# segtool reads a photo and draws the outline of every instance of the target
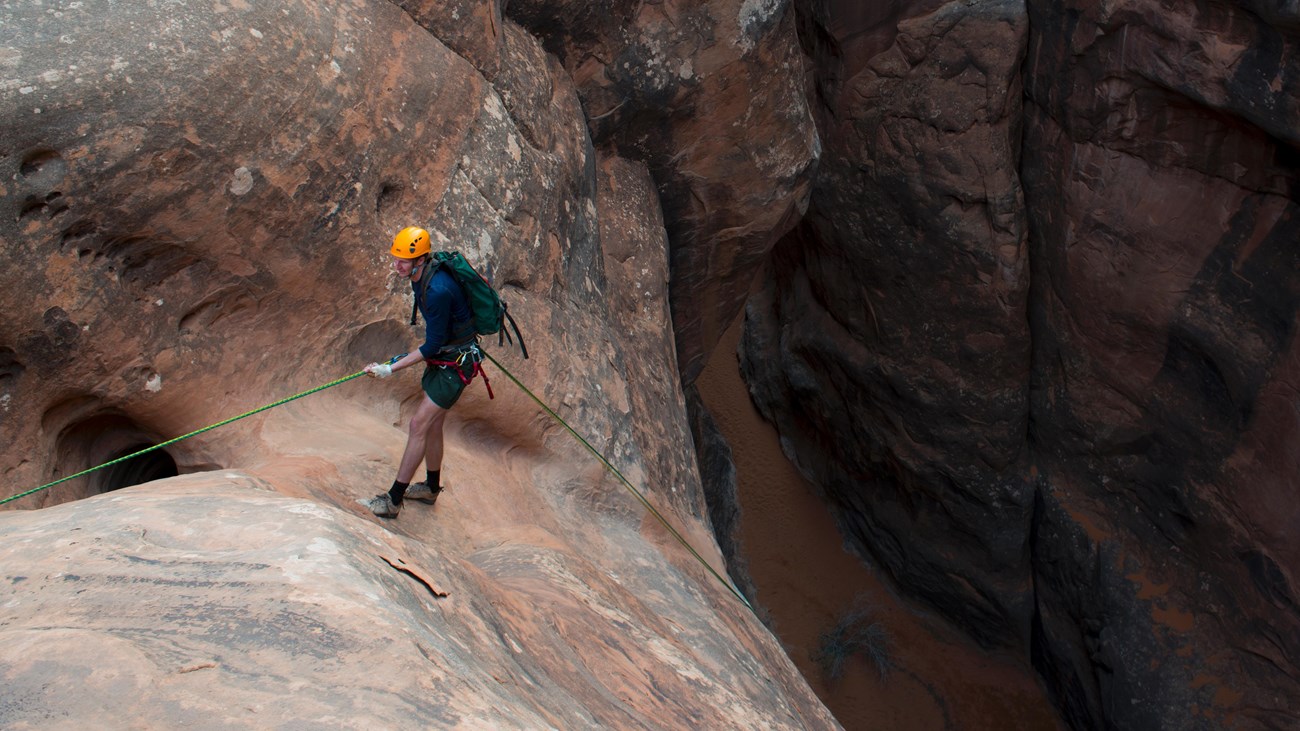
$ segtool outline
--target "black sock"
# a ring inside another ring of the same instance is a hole
[[[426,483],[431,491],[435,493],[440,492],[441,488],[440,483],[440,470],[430,471],[426,469]]]
[[[401,505],[406,491],[409,486],[409,483],[397,481],[395,480],[388,494],[394,505]]]

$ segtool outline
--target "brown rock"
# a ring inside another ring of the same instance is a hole
[[[494,356],[619,466],[714,567],[723,564],[705,526],[667,321],[664,231],[645,166],[593,152],[573,84],[536,40],[508,22],[475,39],[470,26],[444,44],[392,3],[362,1],[325,8],[307,0],[272,6],[111,7],[92,2],[55,13],[33,2],[4,8],[0,20],[23,26],[22,46],[3,50],[0,89],[0,229],[8,265],[0,273],[0,466],[8,495],[346,375],[413,345],[406,283],[387,280],[386,242],[400,226],[423,222],[445,246],[461,249],[500,285],[533,345],[531,361],[493,347]],[[496,399],[475,385],[450,418],[446,471],[451,488],[433,511],[414,504],[382,526],[354,504],[391,481],[415,380],[356,380],[166,447],[179,476],[109,493],[130,475],[68,482],[8,504],[0,519],[6,597],[0,619],[0,674],[7,689],[0,726],[175,726],[194,723],[247,726],[661,727],[667,719],[702,727],[830,728],[836,725],[764,627],[563,430],[490,365]],[[409,8],[432,28],[440,8]],[[495,9],[467,5],[481,21]]]
[[[5,129],[15,130],[2,163],[9,185],[0,201],[0,224],[11,263],[4,274],[5,315],[0,337],[24,375],[14,382],[3,436],[27,461],[5,465],[13,485],[36,484],[116,455],[71,436],[85,421],[111,414],[139,432],[143,441],[174,435],[286,395],[295,386],[323,382],[406,345],[406,337],[367,342],[379,352],[347,352],[348,339],[374,316],[373,294],[385,288],[380,245],[391,231],[456,199],[452,187],[468,135],[491,95],[473,69],[386,4],[364,24],[348,11],[324,17],[309,4],[281,8],[209,9],[194,7],[166,19],[145,5],[106,15],[92,3],[56,16],[33,4],[15,7],[27,39],[7,73]],[[196,445],[175,450],[182,468],[229,461],[230,454]],[[64,55],[56,39],[74,34],[75,55]],[[373,43],[375,37],[404,39],[396,51]],[[401,323],[400,305],[376,319]],[[430,119],[430,106],[447,111]]]
[[[686,382],[693,380],[724,330],[740,310],[760,262],[780,236],[795,224],[805,208],[821,146],[804,95],[801,58],[790,3],[744,0],[600,4],[524,0],[508,4],[507,15],[546,40],[546,47],[560,58],[578,86],[596,145],[647,163],[657,184],[671,244],[671,299],[680,370]]]
[[[758,623],[702,600],[682,574],[620,569],[615,581],[606,558],[658,555],[652,543],[630,536],[594,555],[541,528],[493,526],[491,544],[443,538],[434,523],[459,523],[461,490],[438,508],[439,520],[404,512],[399,521],[420,526],[418,539],[332,507],[269,493],[248,473],[220,471],[190,475],[30,513],[5,513],[0,519],[6,598],[0,668],[8,699],[0,713],[6,728],[47,727],[52,719],[69,727],[224,725],[267,727],[298,724],[352,727],[660,727],[664,718],[688,719],[709,727],[835,727],[806,689],[793,705],[771,694],[769,680],[754,676],[737,658],[758,651],[764,664],[785,659]],[[531,491],[497,484],[493,500]],[[797,681],[793,668],[781,668],[778,676]]]
[[[1297,631],[1295,507],[1297,345],[1300,262],[1297,246],[1297,13],[1261,3],[1174,8],[1137,0],[1119,3],[1029,4],[1028,13],[1013,3],[881,4],[867,9],[808,2],[802,34],[817,59],[826,151],[807,220],[778,246],[766,285],[751,306],[745,348],[752,389],[802,470],[826,489],[850,534],[907,592],[924,598],[984,642],[1027,649],[1070,725],[1080,728],[1288,728],[1295,725]],[[1022,51],[1027,107],[1017,110]]]
[[[414,21],[458,55],[467,60],[487,78],[492,81],[502,69],[501,59],[503,35],[510,31],[502,21],[500,3],[495,0],[394,0],[394,4],[406,11]]]
[[[1023,201],[1017,173],[1020,102],[1018,60],[1028,32],[1023,9],[1013,3],[951,4],[899,22],[900,8],[881,16],[821,5],[836,25],[819,27],[828,37],[821,62],[827,150],[808,217],[777,249],[763,289],[751,303],[743,347],[743,367],[759,407],[774,421],[796,463],[843,511],[852,541],[913,593],[922,596],[983,641],[1025,646],[1031,605],[1024,553],[1032,495],[1023,473],[1029,345],[1025,310],[1028,287]],[[835,49],[872,55],[834,56]]]
[[[1271,21],[1231,6],[1169,9],[1137,1],[1112,7],[1089,3],[1030,7],[1035,36],[1029,50],[1025,177],[1034,243],[1036,384],[1032,409],[1043,487],[1034,551],[1044,675],[1077,725],[1284,728],[1295,724],[1298,673],[1285,658],[1300,650],[1294,576],[1300,565],[1300,543],[1289,527],[1299,515],[1287,495],[1294,483],[1299,422],[1287,396],[1300,383],[1295,336],[1300,277],[1295,118],[1299,99],[1294,12],[1270,11]]]

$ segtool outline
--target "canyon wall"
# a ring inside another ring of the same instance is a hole
[[[594,144],[647,164],[656,182],[672,247],[670,295],[681,373],[687,382],[694,380],[722,333],[740,312],[757,268],[780,236],[794,225],[806,208],[821,146],[803,89],[804,61],[796,38],[794,6],[784,0],[665,0],[661,2],[621,1],[596,5],[582,1],[515,0],[509,4],[509,15],[539,36],[570,73],[587,112]]]
[[[640,2],[355,0],[335,6],[291,0],[270,4],[11,3],[0,11],[0,440],[8,495],[320,384],[412,347],[407,286],[387,276],[385,242],[403,225],[425,224],[440,247],[462,249],[502,290],[531,340],[532,360],[492,349],[647,492],[716,567],[724,562],[706,526],[734,526],[733,506],[704,504],[683,394],[742,307],[747,311],[741,359],[755,402],[779,430],[784,450],[833,505],[849,542],[896,586],[993,652],[1030,658],[1067,722],[1076,728],[1285,728],[1295,725],[1300,624],[1295,597],[1300,354],[1297,344],[1300,12],[1292,4],[1199,2],[1176,8],[1153,2],[738,0]],[[414,384],[358,380],[167,449],[180,476],[102,496],[120,478],[102,472],[21,499],[0,520],[9,590],[2,677],[23,696],[6,722],[36,724],[55,710],[172,722],[219,711],[241,724],[331,716],[344,722],[656,727],[670,717],[706,727],[833,727],[772,636],[506,379],[489,401],[475,384],[452,420],[445,499],[380,528],[354,505],[390,481]],[[310,704],[233,703],[258,682],[286,698],[306,679]],[[356,685],[387,651],[401,680]],[[143,586],[166,610],[142,613],[132,602]],[[49,683],[82,677],[80,699]],[[251,602],[285,611],[243,617]],[[376,623],[402,640],[376,641]],[[85,663],[99,652],[115,672]]]
[[[1300,64],[1295,60],[1297,11],[1272,14],[1259,7],[1204,3],[1181,8],[1081,3],[1056,8],[1030,4],[1030,23],[1037,31],[1028,53],[1024,177],[1034,241],[1034,369],[1031,437],[1041,475],[1032,551],[1039,599],[1035,633],[1040,665],[1070,713],[1076,717],[1171,727],[1287,727],[1296,723],[1300,624],[1294,583],[1300,564],[1300,539],[1291,528],[1297,519],[1300,347],[1295,338],[1300,290],[1300,156]]]
[[[799,3],[801,39],[815,66],[813,97],[825,148],[808,215],[777,247],[749,311],[741,357],[756,402],[780,431],[786,451],[835,507],[849,539],[906,593],[922,599],[987,646],[1028,654],[1070,724],[1078,728],[1289,728],[1297,722],[1299,628],[1294,582],[1300,559],[1294,530],[1300,435],[1297,299],[1300,295],[1297,13],[1288,7],[1229,3],[953,2],[860,4],[812,0]]]

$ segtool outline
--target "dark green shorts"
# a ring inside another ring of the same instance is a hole
[[[444,409],[450,409],[457,401],[461,395],[466,385],[465,381],[469,381],[474,375],[474,364],[467,359],[467,363],[460,368],[460,373],[464,376],[465,382],[457,374],[457,368],[453,366],[442,367],[426,365],[426,369],[422,378],[422,389],[434,403]]]

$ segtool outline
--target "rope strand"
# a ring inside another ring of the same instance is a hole
[[[147,448],[65,477],[15,495],[0,500],[0,505],[13,501],[67,481],[92,473],[96,471],[131,459],[247,417],[340,384],[364,375],[364,370],[345,377],[261,407]]]
[[[636,498],[701,565],[743,603],[747,608],[756,613],[754,608],[742,593],[729,581],[719,574],[667,520],[630,481],[581,435],[494,358],[490,353],[483,351],[483,355],[505,374],[516,385],[595,456]]]
[[[518,387],[597,458],[670,534],[681,545],[715,578],[750,610],[756,611],[743,594],[700,555],[696,549],[689,543],[627,478],[597,449],[487,352],[481,351],[483,355],[497,367]],[[28,496],[62,483],[171,445],[186,439],[349,381],[367,374],[364,370],[302,392],[158,444],[0,500],[0,505]]]

